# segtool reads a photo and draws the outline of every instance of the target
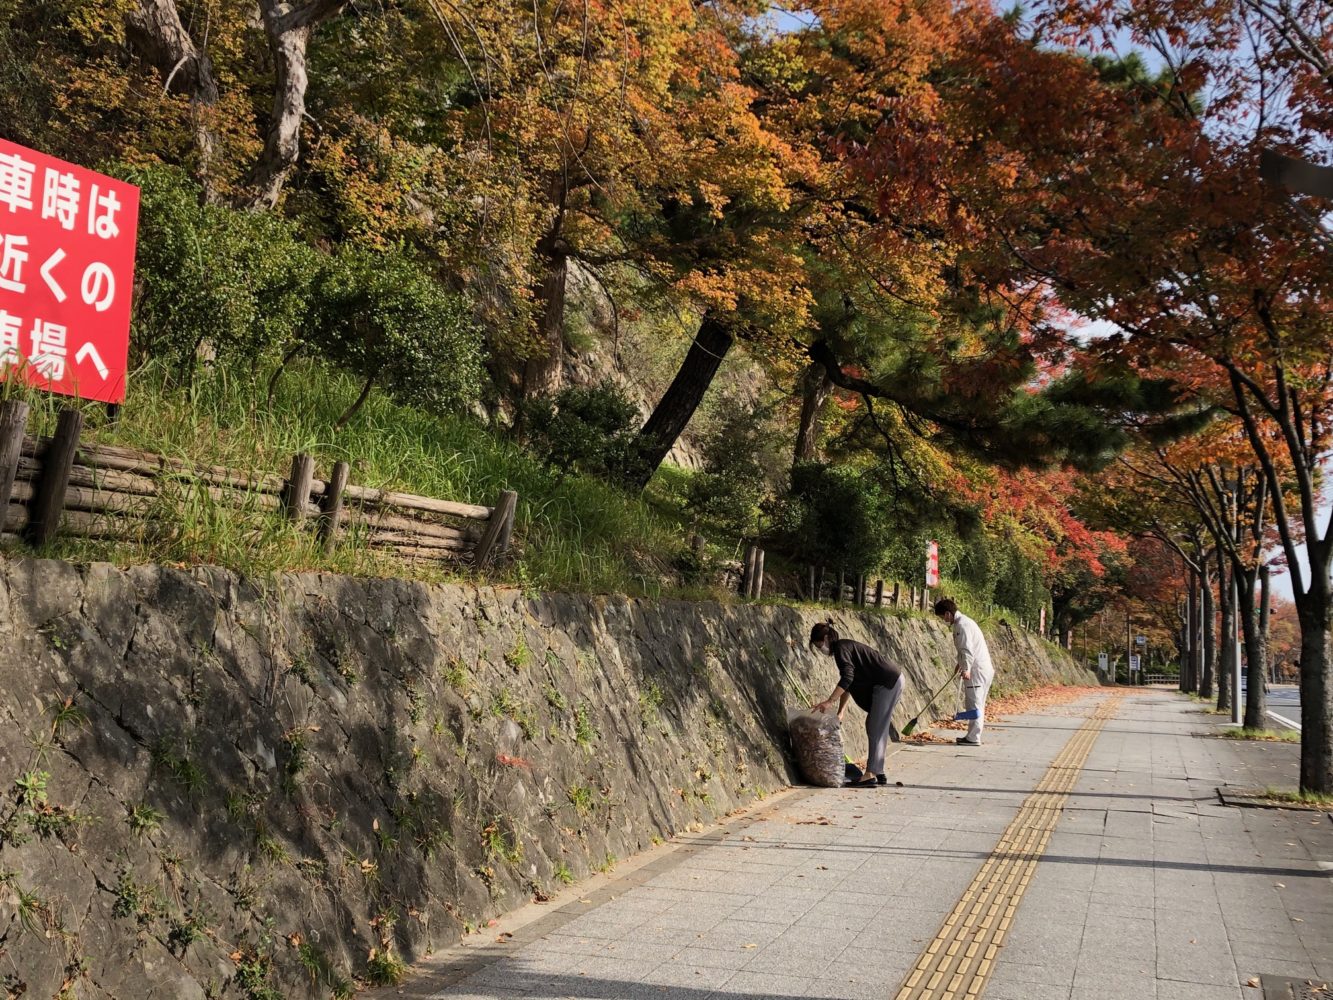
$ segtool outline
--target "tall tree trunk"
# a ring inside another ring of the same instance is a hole
[[[568,266],[568,257],[561,253],[551,252],[542,255],[545,264],[542,276],[535,289],[538,316],[537,327],[538,342],[532,355],[524,362],[522,397],[526,400],[557,391],[561,386],[563,377],[564,341],[564,320]]]
[[[1190,599],[1189,621],[1190,637],[1190,654],[1188,662],[1188,675],[1185,682],[1184,690],[1189,694],[1197,691],[1201,660],[1200,637],[1201,616],[1199,575],[1196,569],[1191,568],[1189,577]]]
[[[340,14],[351,0],[307,0],[303,3],[293,3],[282,0],[260,0],[259,5],[275,69],[275,83],[272,110],[263,151],[252,175],[253,207],[275,207],[287,178],[296,163],[300,148],[300,130],[305,111],[305,99],[308,83],[306,60],[309,41],[318,25]]]
[[[825,366],[813,361],[805,370],[800,380],[802,404],[794,450],[794,464],[816,460],[818,456],[818,447],[821,411],[831,392],[833,383]]]
[[[1239,603],[1238,609],[1245,651],[1246,662],[1245,667],[1246,689],[1244,718],[1243,723],[1246,728],[1261,729],[1265,727],[1266,717],[1266,703],[1264,684],[1266,656],[1264,651],[1255,594],[1257,570],[1250,569],[1238,574]]]
[[[1213,695],[1213,685],[1216,662],[1215,623],[1216,610],[1214,600],[1211,561],[1205,557],[1201,562],[1202,632],[1202,672],[1199,685],[1199,694],[1202,698],[1211,699]]]
[[[1330,598],[1328,577],[1326,572],[1321,580],[1313,579],[1307,592],[1295,595],[1301,638],[1300,669],[1300,691],[1302,715],[1300,787],[1303,791],[1325,795],[1333,794],[1333,707],[1333,660],[1330,656],[1330,630],[1333,626],[1333,602]]]
[[[1219,640],[1219,667],[1217,708],[1220,712],[1229,710],[1233,693],[1232,687],[1235,674],[1235,637],[1236,633],[1235,602],[1231,585],[1232,571],[1225,553],[1219,547],[1218,556],[1219,588],[1221,599],[1221,624]]]
[[[213,111],[219,99],[218,86],[208,54],[197,46],[183,24],[174,0],[139,0],[125,15],[126,32],[131,47],[156,69],[161,76],[166,92],[189,95],[191,116],[199,162],[196,176],[204,190],[206,200],[214,200],[211,171],[219,143],[212,119]]]
[[[1259,567],[1260,596],[1259,617],[1259,627],[1263,649],[1265,654],[1264,673],[1267,681],[1273,681],[1272,660],[1272,650],[1270,641],[1271,595],[1271,568],[1267,562]]]
[[[1186,693],[1189,689],[1189,673],[1194,654],[1193,624],[1195,616],[1194,603],[1195,597],[1193,569],[1186,567],[1186,595],[1185,614],[1182,630],[1184,640],[1179,675],[1179,690]]]
[[[645,486],[683,431],[713,380],[724,358],[734,342],[734,337],[729,328],[710,311],[705,313],[698,331],[674,380],[638,434],[636,444],[640,466],[629,476],[629,484],[641,490]]]

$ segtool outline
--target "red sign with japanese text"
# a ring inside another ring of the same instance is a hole
[[[925,582],[927,587],[937,587],[939,582],[938,561],[938,544],[934,541],[929,541],[927,545],[926,558],[926,573]]]
[[[139,199],[137,187],[0,139],[0,379],[20,377],[34,387],[91,400],[116,403],[124,400]]]

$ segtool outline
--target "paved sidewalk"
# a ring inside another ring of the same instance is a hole
[[[517,997],[690,1000],[784,998],[892,998],[1054,759],[1106,695],[1094,695],[1073,704],[987,727],[987,745],[979,751],[946,746],[905,747],[890,760],[891,777],[905,786],[875,790],[800,790],[763,807],[736,824],[652,854],[629,874],[577,893],[570,903],[525,911],[506,945],[482,936],[422,966],[416,979],[384,996],[470,1000]],[[1099,732],[1023,896],[983,995],[990,1000],[1212,1000],[1262,996],[1244,984],[1261,975],[1333,978],[1333,822],[1323,813],[1224,807],[1214,791],[1221,784],[1290,786],[1296,772],[1294,747],[1200,738],[1219,724],[1168,692],[1132,692]]]

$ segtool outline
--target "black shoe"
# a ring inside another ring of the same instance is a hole
[[[955,743],[959,745],[974,746],[978,746],[980,745],[979,741],[972,741],[964,737],[956,738]]]
[[[876,775],[877,784],[881,786],[887,785],[887,778],[886,774],[880,774]]]

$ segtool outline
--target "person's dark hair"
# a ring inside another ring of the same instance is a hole
[[[839,636],[830,619],[828,621],[817,623],[811,630],[809,643],[812,648],[823,642],[826,638],[832,643],[839,641]]]
[[[945,614],[957,612],[957,604],[951,599],[945,598],[936,602],[933,607],[933,613],[937,616],[943,617]]]

